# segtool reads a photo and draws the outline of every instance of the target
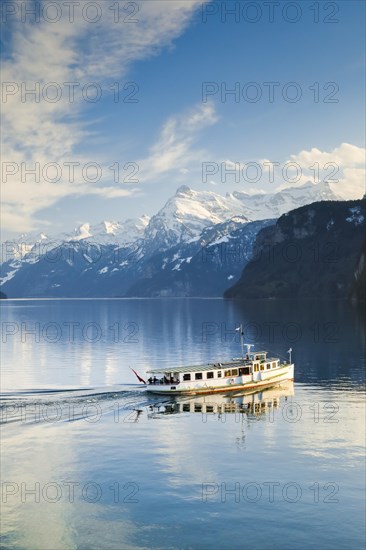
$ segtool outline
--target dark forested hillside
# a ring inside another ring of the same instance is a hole
[[[254,258],[245,267],[239,281],[225,292],[225,298],[256,298],[351,298],[358,300],[365,296],[364,286],[365,272],[365,254],[364,249],[365,235],[366,201],[362,199],[353,201],[324,201],[305,206],[292,211],[280,217],[275,225],[262,229],[256,237]]]

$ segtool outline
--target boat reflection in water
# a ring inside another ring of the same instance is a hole
[[[257,392],[242,391],[233,393],[223,394],[198,395],[184,398],[182,397],[166,402],[149,405],[148,418],[157,418],[167,415],[186,413],[196,413],[221,416],[225,414],[239,414],[251,416],[258,416],[268,413],[277,408],[290,397],[294,395],[294,383],[291,381],[286,381],[280,385]]]

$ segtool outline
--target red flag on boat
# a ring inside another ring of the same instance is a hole
[[[131,369],[134,373],[138,379],[138,380],[144,384],[146,384],[146,381],[140,377],[136,371],[130,367]]]

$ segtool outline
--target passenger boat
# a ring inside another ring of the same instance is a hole
[[[230,361],[188,366],[155,369],[147,371],[150,375],[146,385],[146,390],[152,393],[165,395],[204,394],[233,391],[248,390],[256,391],[260,388],[275,386],[285,381],[294,379],[294,365],[291,360],[292,349],[288,349],[289,361],[282,361],[278,358],[268,357],[268,351],[251,351],[252,344],[244,344],[242,327],[241,325],[235,330],[240,331],[242,357],[234,358]],[[243,352],[246,346],[246,353]]]

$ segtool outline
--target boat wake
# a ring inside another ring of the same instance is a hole
[[[124,385],[95,388],[83,388],[45,389],[3,393],[0,397],[0,425],[11,425],[18,423],[28,425],[73,422],[84,420],[91,424],[99,421],[102,417],[110,415],[114,422],[138,422],[142,413],[146,413],[148,418],[167,418],[172,414],[181,413],[185,414],[190,413],[211,414],[236,413],[252,415],[258,415],[278,408],[282,399],[286,399],[294,395],[294,386],[292,381],[287,381],[271,388],[247,391],[243,390],[221,394],[180,396],[176,395],[160,396],[147,391],[139,385]]]
[[[115,418],[130,417],[132,422],[134,412],[138,413],[144,407],[157,404],[159,400],[148,394],[145,389],[138,385],[131,384],[106,387],[47,389],[29,389],[31,390],[5,392],[0,395],[0,425],[19,423],[26,424],[64,422],[72,422],[84,419],[91,423],[98,421],[102,415],[113,414]]]

